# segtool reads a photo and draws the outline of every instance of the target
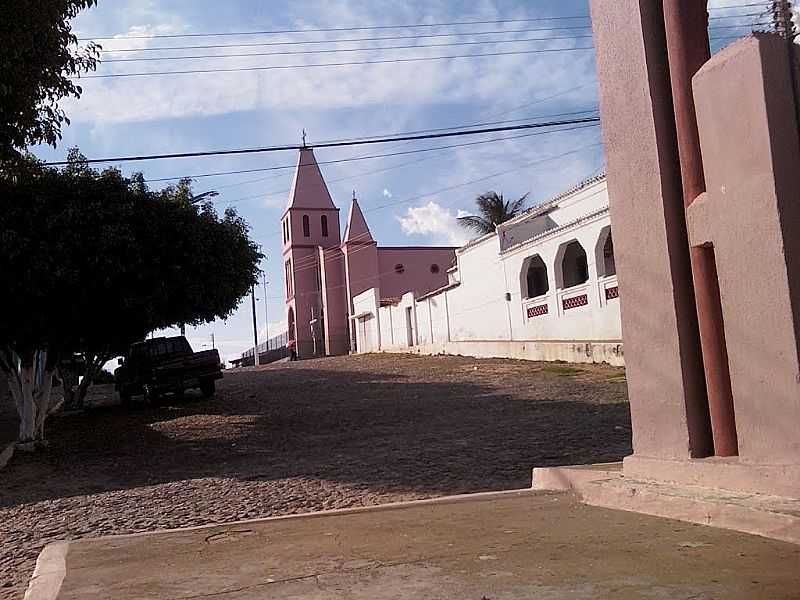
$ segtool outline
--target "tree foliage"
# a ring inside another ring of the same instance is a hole
[[[55,144],[60,138],[61,125],[70,123],[58,102],[65,97],[79,97],[83,91],[73,78],[96,67],[100,47],[91,43],[81,48],[69,22],[81,11],[96,4],[98,0],[0,0],[0,108],[0,161],[19,156],[17,151],[37,143]]]
[[[478,233],[484,235],[495,231],[498,225],[515,217],[522,213],[525,208],[529,193],[513,202],[505,201],[502,194],[498,194],[492,190],[477,197],[476,202],[479,214],[461,217],[458,220],[461,225]]]
[[[229,316],[256,281],[261,254],[248,236],[248,225],[230,208],[220,217],[210,205],[192,205],[188,182],[158,191],[149,190],[140,174],[128,179],[116,170],[94,171],[76,151],[72,151],[69,166],[61,171],[30,162],[0,176],[0,269],[5,291],[0,297],[0,314],[12,316],[0,321],[0,366],[22,386],[20,367],[51,373],[60,359],[80,351],[100,365],[124,351],[130,343],[143,339],[149,331],[181,323],[198,324]],[[47,364],[37,366],[37,360],[46,350]]]

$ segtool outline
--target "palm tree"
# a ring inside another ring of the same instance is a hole
[[[529,193],[527,193],[512,203],[504,200],[503,195],[492,191],[477,196],[476,201],[479,215],[459,217],[458,221],[464,227],[475,231],[482,235],[494,232],[497,226],[521,214],[525,208]]]

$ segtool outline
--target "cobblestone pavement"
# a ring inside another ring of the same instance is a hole
[[[528,487],[533,466],[615,461],[630,452],[630,424],[623,370],[613,368],[450,357],[372,355],[278,364],[242,371],[228,371],[211,401],[191,396],[158,408],[141,407],[127,411],[109,403],[79,415],[52,419],[48,426],[49,449],[33,455],[18,453],[0,476],[0,598],[21,598],[41,547],[53,540],[162,529],[471,492]]]

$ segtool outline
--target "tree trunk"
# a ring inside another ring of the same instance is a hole
[[[21,399],[17,406],[20,418],[19,431],[19,437],[18,441],[23,444],[31,443],[36,441],[36,404],[34,400],[35,374],[35,366],[32,364],[28,366],[21,367],[19,396]]]
[[[58,372],[62,382],[62,387],[64,399],[64,406],[65,410],[79,410],[82,399],[79,399],[77,391],[78,387],[78,375],[73,369],[65,368],[59,368]]]
[[[26,356],[20,357],[13,356],[7,351],[4,355],[4,360],[0,360],[0,368],[8,378],[10,391],[15,403],[20,420],[18,441],[22,449],[32,449],[40,445],[44,439],[44,423],[51,410],[51,397],[54,367],[47,363],[47,351],[35,351]]]
[[[99,355],[85,354],[85,360],[86,368],[83,378],[77,387],[74,394],[74,403],[76,407],[82,409],[84,406],[85,399],[89,389],[94,382],[94,380],[102,367],[108,360],[107,355]]]

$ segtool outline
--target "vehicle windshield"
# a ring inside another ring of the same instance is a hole
[[[177,354],[182,354],[191,353],[191,349],[186,338],[178,337],[180,338],[170,338],[159,340],[152,340],[133,346],[131,350],[131,356],[136,358],[147,357],[152,358]]]

